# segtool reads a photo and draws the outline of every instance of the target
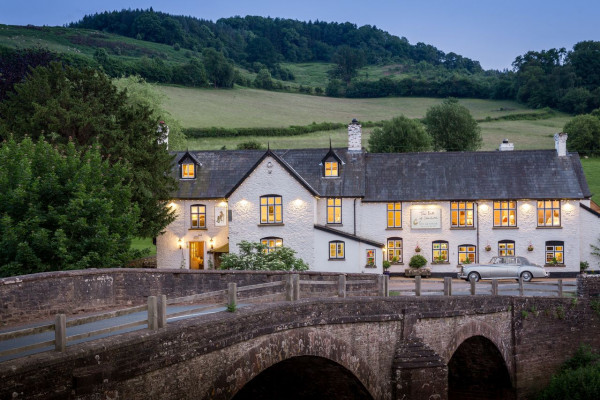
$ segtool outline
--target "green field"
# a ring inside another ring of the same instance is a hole
[[[186,127],[202,128],[215,127],[233,128],[250,127],[287,127],[291,125],[307,125],[313,122],[336,122],[349,123],[354,117],[361,121],[375,121],[386,120],[402,114],[412,118],[422,118],[429,107],[444,101],[436,98],[397,98],[355,99],[333,98],[239,88],[230,90],[197,89],[169,86],[158,86],[165,94],[165,108]],[[518,149],[553,148],[552,135],[560,131],[570,116],[558,113],[554,117],[541,120],[493,121],[480,123],[484,140],[483,150],[495,150],[504,137],[510,139]],[[317,132],[305,135],[289,137],[249,137],[190,139],[187,147],[191,149],[206,149],[235,148],[238,143],[252,139],[264,144],[268,141],[273,148],[327,147],[330,137],[334,146],[347,145],[346,129],[335,131]],[[495,118],[513,114],[543,112],[529,109],[518,103],[509,101],[470,99],[460,99],[461,104],[465,105],[476,119]],[[365,129],[365,146],[371,129]]]
[[[392,97],[369,99],[358,99],[336,98],[289,93],[266,91],[256,89],[240,88],[229,90],[199,89],[169,86],[158,86],[165,94],[165,108],[175,116],[186,127],[223,127],[227,128],[248,127],[286,127],[292,125],[305,125],[315,122],[349,122],[354,118],[363,121],[373,121],[386,120],[402,114],[412,118],[420,118],[424,116],[427,109],[433,105],[441,103],[444,99],[426,98]],[[494,118],[512,114],[542,112],[529,109],[518,103],[510,101],[471,99],[461,99],[460,102],[468,108],[476,119]]]
[[[152,244],[152,239],[150,238],[133,238],[132,242],[130,247],[135,250],[148,250],[148,252],[145,256],[152,256],[156,255],[156,246]]]

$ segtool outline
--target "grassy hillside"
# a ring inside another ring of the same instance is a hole
[[[441,99],[421,98],[343,99],[264,91],[244,88],[231,90],[196,89],[168,86],[158,86],[165,95],[165,108],[178,118],[184,127],[206,128],[215,126],[229,128],[252,127],[286,127],[292,125],[307,125],[313,122],[334,122],[349,123],[354,117],[361,121],[377,121],[390,119],[401,114],[414,118],[422,118],[430,106],[441,103]],[[553,148],[552,134],[560,131],[569,117],[562,114],[557,114],[551,118],[538,120],[494,121],[480,123],[484,140],[483,150],[494,150],[504,137],[514,142],[517,149]],[[265,143],[269,141],[272,148],[328,147],[330,136],[334,146],[345,146],[347,141],[345,129],[336,130],[291,137],[250,137],[189,139],[188,148],[207,149],[234,148],[238,143],[252,139]],[[466,106],[477,120],[483,120],[525,113],[537,114],[544,111],[529,109],[515,102],[473,99],[461,99],[460,103]],[[367,138],[371,129],[364,129]]]

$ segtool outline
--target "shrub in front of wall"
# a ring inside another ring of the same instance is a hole
[[[424,267],[427,263],[427,261],[424,256],[420,255],[421,254],[417,254],[412,256],[410,260],[409,265],[411,268],[420,268]]]

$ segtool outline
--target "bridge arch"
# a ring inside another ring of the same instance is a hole
[[[460,344],[448,362],[448,400],[469,398],[486,399],[515,399],[515,393],[507,366],[500,351],[492,341],[478,334],[467,339]]]
[[[470,338],[480,336],[490,341],[500,353],[509,373],[512,382],[514,382],[513,361],[510,342],[504,339],[500,332],[492,326],[482,321],[468,321],[455,331],[445,350],[441,355],[447,365],[455,353],[464,342]]]
[[[275,333],[255,339],[245,343],[243,350],[235,360],[229,360],[227,366],[216,380],[214,385],[219,399],[232,399],[256,378],[266,372],[272,377],[294,366],[310,364],[319,368],[323,371],[337,371],[337,377],[353,383],[356,388],[363,388],[366,395],[365,399],[374,399],[381,398],[386,389],[386,383],[381,374],[374,370],[367,361],[365,354],[361,354],[352,344],[325,330],[309,327]]]
[[[297,400],[309,398],[313,400],[326,400],[340,398],[351,400],[374,400],[371,395],[354,374],[342,366],[326,358],[314,356],[297,356],[278,362],[260,373],[235,394],[232,400],[245,400],[280,399]]]

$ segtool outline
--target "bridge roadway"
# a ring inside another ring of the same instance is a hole
[[[370,297],[310,299],[249,306],[234,313],[216,313],[173,322],[158,331],[140,330],[68,347],[65,353],[48,352],[0,363],[0,398],[69,398],[86,399],[109,398],[140,399],[241,399],[260,398],[257,393],[267,393],[266,398],[313,398],[399,399],[458,398],[463,393],[505,398],[529,398],[549,381],[551,374],[583,342],[600,348],[600,321],[589,298],[578,299],[489,296],[462,297],[432,296],[417,298],[382,298]]]

